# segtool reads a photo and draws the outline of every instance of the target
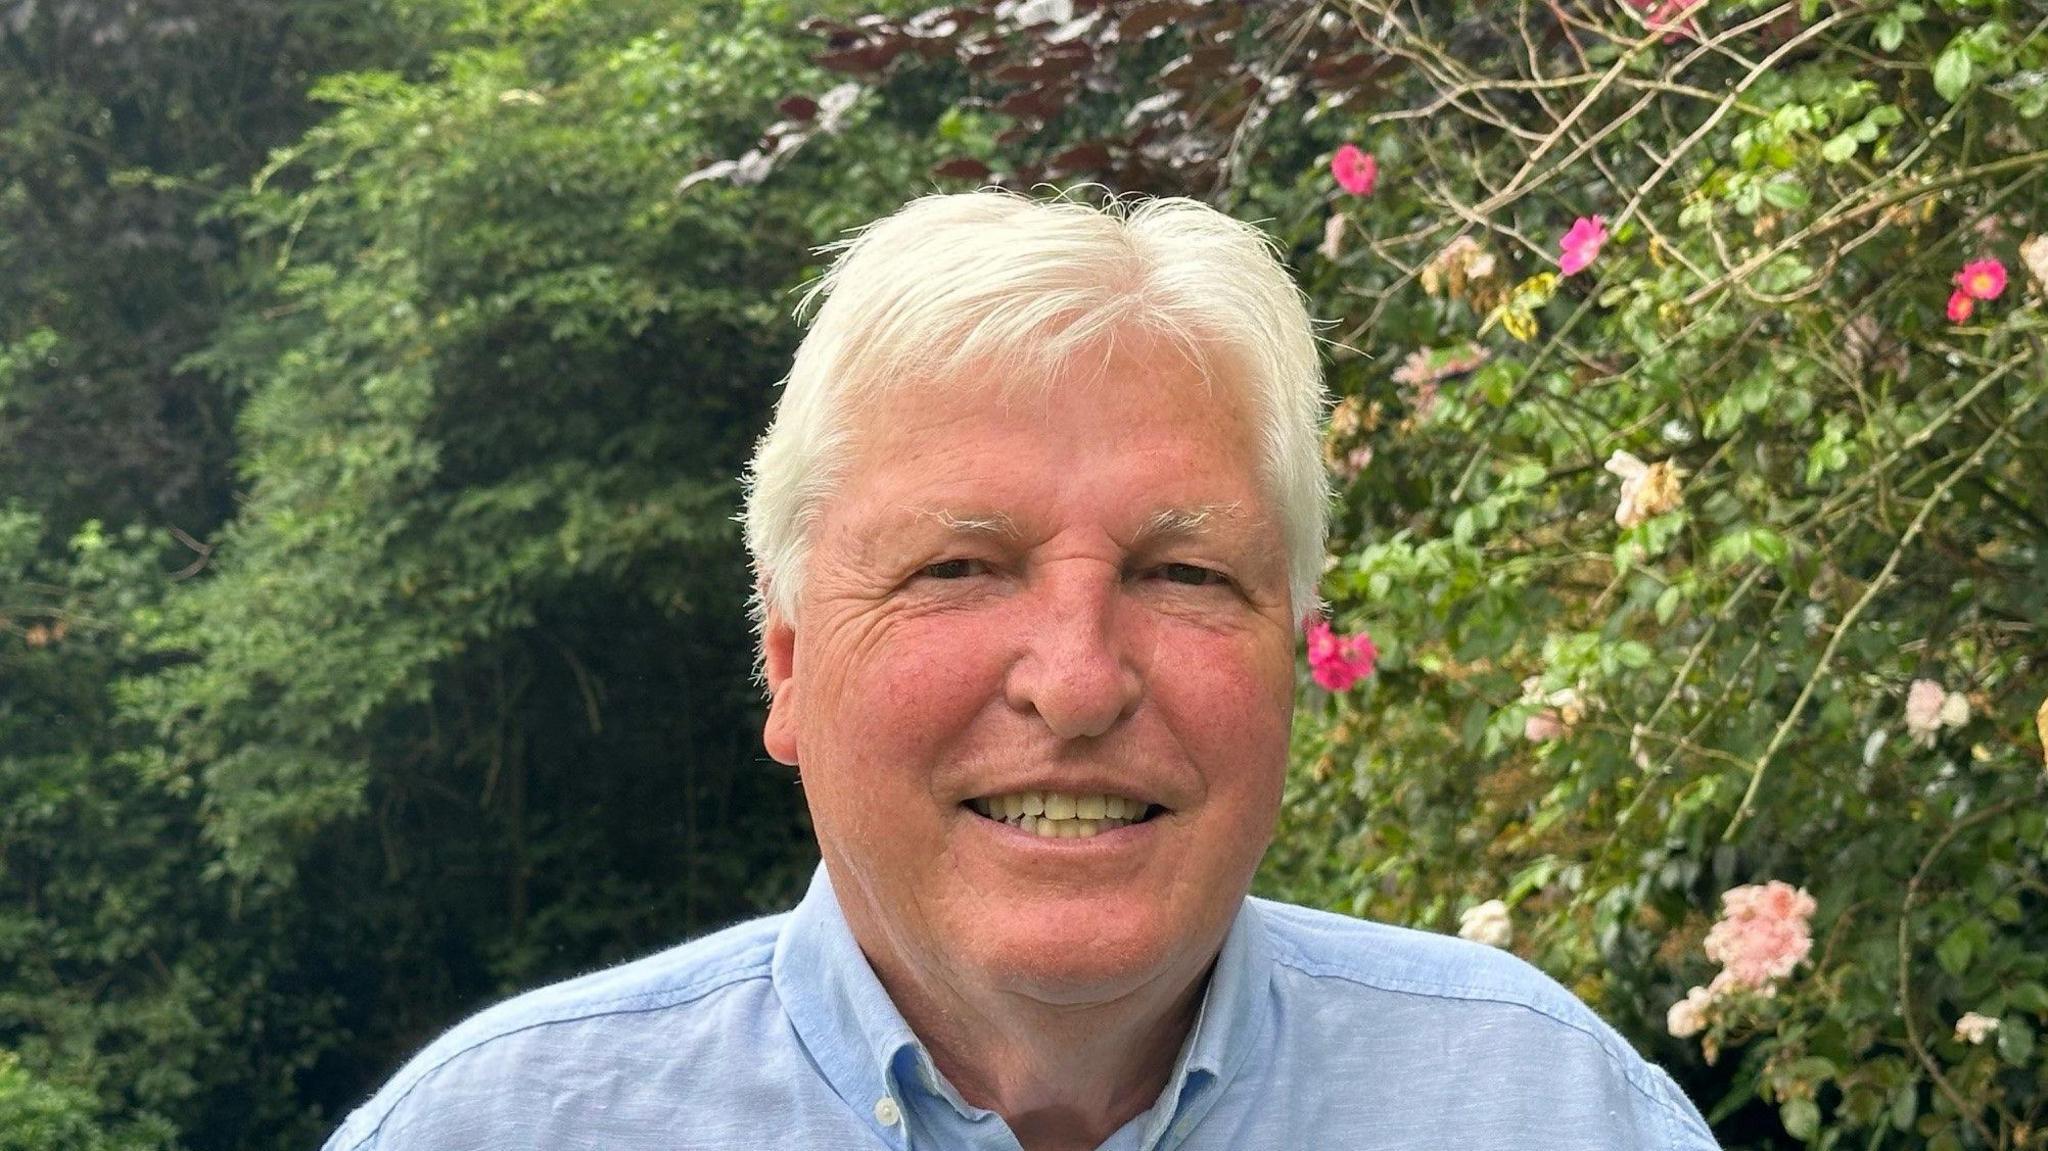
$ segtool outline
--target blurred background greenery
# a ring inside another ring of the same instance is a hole
[[[1295,776],[1264,892],[1442,931],[1489,899],[1488,934],[1565,980],[1682,1080],[1730,1146],[2047,1147],[2048,914],[2041,750],[2033,729],[2048,608],[2048,389],[2041,347],[2048,7],[2016,0],[1802,3],[993,0],[954,7],[754,0],[178,0],[166,3],[0,3],[0,1148],[309,1148],[420,1043],[489,1000],[789,904],[815,860],[793,776],[761,754],[734,479],[801,331],[788,312],[823,243],[925,191],[1046,182],[1201,197],[1268,227],[1331,328],[1331,465],[1345,492],[1326,590],[1337,625],[1378,641],[1379,671],[1334,694],[1304,679]],[[1814,893],[1813,952],[1783,981],[1718,998],[1697,1029],[1665,1011],[1711,973],[1702,942],[1723,890],[1774,878]],[[1587,269],[1559,278],[1560,236],[1597,217]],[[1614,452],[1639,454],[1665,486],[1620,493]],[[1959,698],[1935,724],[1905,706],[1915,680]],[[1999,260],[2000,291],[1951,282],[1966,261]]]

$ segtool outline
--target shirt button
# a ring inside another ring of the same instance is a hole
[[[901,1119],[900,1109],[892,1098],[884,1096],[876,1102],[873,1109],[873,1114],[876,1121],[884,1126],[895,1126]]]

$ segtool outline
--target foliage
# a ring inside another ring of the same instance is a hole
[[[913,15],[828,4],[798,37],[790,4],[406,0],[370,5],[192,0],[165,14],[119,5],[21,5],[0,34],[11,117],[0,154],[0,424],[14,450],[0,469],[0,1087],[0,1147],[303,1147],[422,1040],[490,996],[643,950],[788,898],[812,859],[790,782],[758,754],[731,480],[794,344],[787,290],[817,270],[810,247],[931,187],[1099,180],[1110,190],[1200,195],[1270,227],[1332,328],[1331,466],[1343,482],[1322,683],[1304,680],[1295,775],[1263,891],[1366,915],[1502,940],[1565,980],[1683,1080],[1730,1147],[2040,1148],[2048,1098],[2043,776],[2033,729],[2048,590],[2042,282],[2021,244],[2047,220],[2048,12],[2035,0],[1446,3],[989,0]],[[1792,896],[1772,879],[1811,891],[1812,954],[1767,956],[1771,995],[1707,993],[1736,930],[1708,930],[1729,890]]]
[[[196,803],[210,877],[247,906],[298,918],[327,943],[307,979],[336,993],[337,1022],[304,1089],[331,1106],[352,1102],[415,1046],[484,999],[644,951],[790,899],[815,860],[790,779],[759,752],[734,481],[792,347],[785,292],[805,275],[814,239],[902,199],[902,174],[833,141],[805,161],[838,168],[838,196],[677,193],[677,179],[708,149],[733,147],[777,94],[813,78],[777,4],[710,5],[684,12],[593,4],[507,7],[448,21],[447,39],[418,78],[366,71],[327,77],[314,92],[337,110],[259,172],[234,207],[249,261],[245,294],[198,363],[241,397],[236,431],[244,496],[203,577],[184,584],[141,629],[166,666],[123,684],[126,706],[154,735],[127,757],[147,781]]]
[[[1078,0],[825,24],[831,66],[877,92],[931,69],[965,92],[937,123],[956,148],[933,172],[965,181],[1099,178],[1111,189],[1203,195],[1271,223],[1332,330],[1337,409],[1329,449],[1346,492],[1326,590],[1340,627],[1370,629],[1382,659],[1367,688],[1306,696],[1285,826],[1262,883],[1272,893],[1447,931],[1483,900],[1509,903],[1519,951],[1564,978],[1681,1075],[1731,1146],[2040,1147],[2048,1097],[2033,1034],[2048,1021],[2042,758],[2029,722],[2041,698],[2048,521],[2038,477],[2048,442],[2041,280],[2022,271],[2021,244],[2043,219],[2048,11],[2025,3],[1484,5],[1085,3]],[[1775,878],[1813,892],[1815,950],[1771,995],[1718,994],[1699,1040],[1665,1035],[1664,1010],[1712,972],[1701,946],[1724,890]],[[1989,257],[2011,270],[2010,285],[1955,323],[1945,308],[1964,263]],[[1905,705],[1920,678],[1968,714],[1930,730]],[[771,188],[781,125],[733,172]],[[1951,1032],[1969,1010],[2000,1021],[1981,1045]]]
[[[318,0],[287,6],[244,0],[181,0],[142,7],[122,3],[10,4],[0,25],[0,101],[10,111],[0,131],[0,356],[14,362],[0,400],[0,430],[10,450],[0,462],[0,490],[51,512],[58,540],[86,517],[116,523],[147,513],[200,533],[226,512],[228,399],[180,362],[206,339],[233,278],[235,235],[207,213],[214,197],[259,165],[266,148],[292,138],[307,122],[306,84],[315,69],[344,67],[364,54],[400,58],[373,6]]]
[[[1355,427],[1337,433],[1374,454],[1347,494],[1347,528],[1327,588],[1345,621],[1369,626],[1387,654],[1374,690],[1313,707],[1292,808],[1337,842],[1293,838],[1275,882],[1356,909],[1447,928],[1461,907],[1498,895],[1514,905],[1524,953],[1567,978],[1686,1075],[1727,1142],[2036,1146],[2048,1098],[2030,1036],[2047,1020],[2041,759],[2028,722],[2047,687],[2038,664],[2048,532],[2037,469],[2048,440],[2040,281],[2022,282],[1964,326],[1942,314],[1954,271],[1972,257],[2016,257],[2042,215],[2044,12],[2010,4],[1983,13],[1938,5],[1830,9],[1716,5],[1667,38],[1620,8],[1565,26],[1465,28],[1485,50],[1443,51],[1462,30],[1362,8],[1353,27],[1411,66],[1406,96],[1342,126],[1381,158],[1386,199],[1337,206],[1356,245],[1308,273],[1314,291],[1347,302],[1345,336],[1379,356],[1342,369]],[[1661,1010],[1710,973],[1699,946],[1723,890],[1769,878],[1806,886],[1818,900],[1814,954],[1771,998],[1724,997],[1698,1047],[1658,1036]],[[1590,269],[1520,303],[1575,218],[1600,215],[1614,237]],[[1968,698],[1968,723],[1917,739],[1903,716],[1910,682],[1924,677]],[[1630,508],[1617,451],[1677,469],[1673,499]],[[1457,285],[1440,256],[1463,234],[1495,270]],[[1449,378],[1417,361],[1476,341],[1489,362]],[[1950,1033],[1967,1010],[2001,1018],[2000,1043],[1972,1045]],[[1583,714],[1557,738],[1531,742],[1562,691]],[[1439,100],[1447,114],[1419,133],[1409,112]],[[1523,340],[1486,322],[1523,307]]]
[[[156,575],[157,555],[133,532],[111,539],[89,523],[60,560],[38,556],[43,520],[16,505],[0,515],[0,589],[8,590],[0,660],[7,705],[0,709],[0,995],[0,1031],[22,1064],[7,1071],[19,1122],[0,1121],[0,1139],[31,1130],[56,1145],[102,1146],[87,1139],[85,1123],[103,1110],[126,1117],[138,1145],[159,1145],[170,1135],[166,1117],[221,1080],[248,1080],[251,1059],[267,1052],[264,1044],[231,1038],[238,1020],[263,1009],[266,989],[224,979],[272,942],[259,924],[230,925],[217,894],[190,883],[198,865],[187,847],[194,831],[189,805],[143,784],[112,762],[125,730],[108,699],[107,683],[131,665],[131,647],[114,622]],[[28,1085],[31,1071],[66,1090]],[[259,1117],[275,1117],[269,1100],[250,1108]]]
[[[234,232],[207,213],[218,191],[245,178],[269,145],[292,138],[307,120],[306,78],[310,68],[343,66],[384,42],[370,6],[305,3],[291,10],[233,0],[191,0],[173,5],[11,4],[0,32],[0,91],[8,109],[0,150],[0,427],[9,449],[0,462],[0,1043],[11,1049],[0,1075],[0,1143],[9,1146],[166,1146],[176,1125],[212,1130],[220,1147],[253,1129],[293,1138],[295,1048],[325,1028],[324,995],[293,991],[294,968],[278,917],[236,917],[220,888],[203,884],[192,803],[137,778],[118,758],[142,733],[119,716],[109,685],[153,663],[134,641],[133,616],[150,611],[194,551],[184,543],[228,511],[228,398],[181,362],[210,334],[234,270]]]
[[[94,1120],[95,1101],[89,1093],[52,1086],[30,1077],[12,1054],[0,1050],[0,1151],[105,1151],[146,1144],[116,1144]]]
[[[759,205],[708,190],[680,199],[676,179],[809,73],[782,7],[419,3],[341,11],[306,2],[206,40],[220,7],[192,7],[206,53],[193,55],[182,23],[129,61],[147,80],[70,67],[55,46],[27,41],[3,82],[36,92],[36,67],[64,74],[74,104],[105,100],[112,129],[88,150],[111,163],[127,145],[188,145],[114,175],[16,137],[70,182],[17,178],[15,206],[46,216],[74,200],[78,228],[9,227],[23,299],[0,357],[0,399],[22,473],[0,527],[0,1036],[39,1082],[60,1083],[155,1146],[304,1147],[433,1032],[497,994],[651,948],[787,899],[813,861],[790,780],[759,755],[731,480],[791,346],[784,293],[806,273],[812,241],[905,195],[886,154],[814,149],[839,170],[843,199],[795,193]],[[393,71],[343,73],[317,85],[331,114],[301,136],[305,59],[361,30],[383,19],[410,39],[377,57]],[[132,209],[153,220],[152,246],[217,245],[198,270],[168,259],[127,274],[99,237]],[[248,54],[278,76],[213,60],[212,51]],[[76,123],[59,119],[41,141],[76,141]],[[88,6],[65,18],[127,26]]]

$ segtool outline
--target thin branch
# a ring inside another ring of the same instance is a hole
[[[1911,911],[1927,876],[1938,857],[1961,832],[2016,806],[2017,800],[2008,800],[1982,809],[1957,821],[1944,831],[1924,857],[1908,883],[1901,904],[1898,934],[1898,989],[1900,1012],[1904,1023],[1908,1045],[1937,1087],[1949,1100],[1959,1115],[1968,1120],[1989,1146],[2002,1144],[1948,1079],[1921,1041],[1915,1021],[1910,988],[1911,955],[1910,936]]]
[[[1825,646],[1797,699],[1752,767],[1750,782],[1735,813],[1720,838],[1729,843],[1750,813],[1767,768],[1785,742],[1833,661],[1834,655],[1859,618],[1890,581],[1906,551],[1911,547],[1935,511],[1943,502],[1951,489],[1980,464],[1997,438],[1988,438],[1930,494],[1879,572],[1843,618]],[[2010,425],[2034,404],[2032,399],[2015,407],[2003,424]]]
[[[1738,98],[1785,57],[1808,41],[1846,18],[1848,12],[1838,11],[1812,24],[1798,35],[1789,38],[1742,78],[1714,111],[1667,156],[1665,161],[1638,188],[1611,226],[1617,231],[1632,218],[1646,196],[1659,185],[1677,161],[1686,155],[1733,109]]]

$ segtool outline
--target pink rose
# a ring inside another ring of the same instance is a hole
[[[1923,678],[1914,680],[1909,687],[1904,716],[1906,729],[1915,743],[1925,747],[1934,747],[1943,728],[1959,728],[1968,723],[1970,716],[1969,700],[1961,692],[1949,692],[1937,681]]]
[[[1976,301],[1996,299],[2003,291],[2007,282],[2007,272],[2002,262],[1994,258],[1985,258],[1966,262],[1953,278],[1955,289],[1947,302],[1946,316],[1952,323],[1963,323],[1971,317]]]
[[[1339,186],[1347,193],[1358,196],[1367,196],[1373,192],[1377,178],[1377,162],[1374,156],[1347,142],[1338,149],[1331,160],[1331,171]]]
[[[1347,690],[1360,680],[1372,674],[1376,665],[1377,649],[1367,633],[1343,634],[1333,631],[1327,621],[1318,617],[1306,624],[1307,656],[1313,680],[1327,691],[1338,692]]]
[[[1997,298],[2006,286],[2007,274],[2002,262],[1994,258],[1986,258],[1967,262],[1955,276],[1953,281],[1957,288],[1974,300],[1991,300]]]
[[[1951,294],[1946,307],[1946,315],[1950,322],[1959,324],[1967,321],[1973,313],[1975,301],[1964,289],[1958,288]]]
[[[1560,738],[1568,731],[1563,720],[1555,710],[1547,708],[1528,717],[1525,721],[1524,736],[1527,741],[1534,743],[1549,742]]]
[[[1609,237],[1602,216],[1578,217],[1561,241],[1560,271],[1562,275],[1571,276],[1589,266],[1598,255]]]
[[[1762,885],[1737,886],[1722,895],[1723,917],[1711,927],[1703,946],[1708,957],[1724,965],[1710,989],[1720,992],[1739,989],[1770,993],[1776,981],[1788,976],[1811,952],[1812,940],[1808,921],[1818,905],[1808,892],[1775,880]]]
[[[1629,5],[1643,15],[1646,24],[1654,31],[1666,31],[1663,40],[1666,45],[1678,41],[1682,36],[1699,37],[1698,23],[1687,14],[1703,4],[1705,0],[1627,0]]]

